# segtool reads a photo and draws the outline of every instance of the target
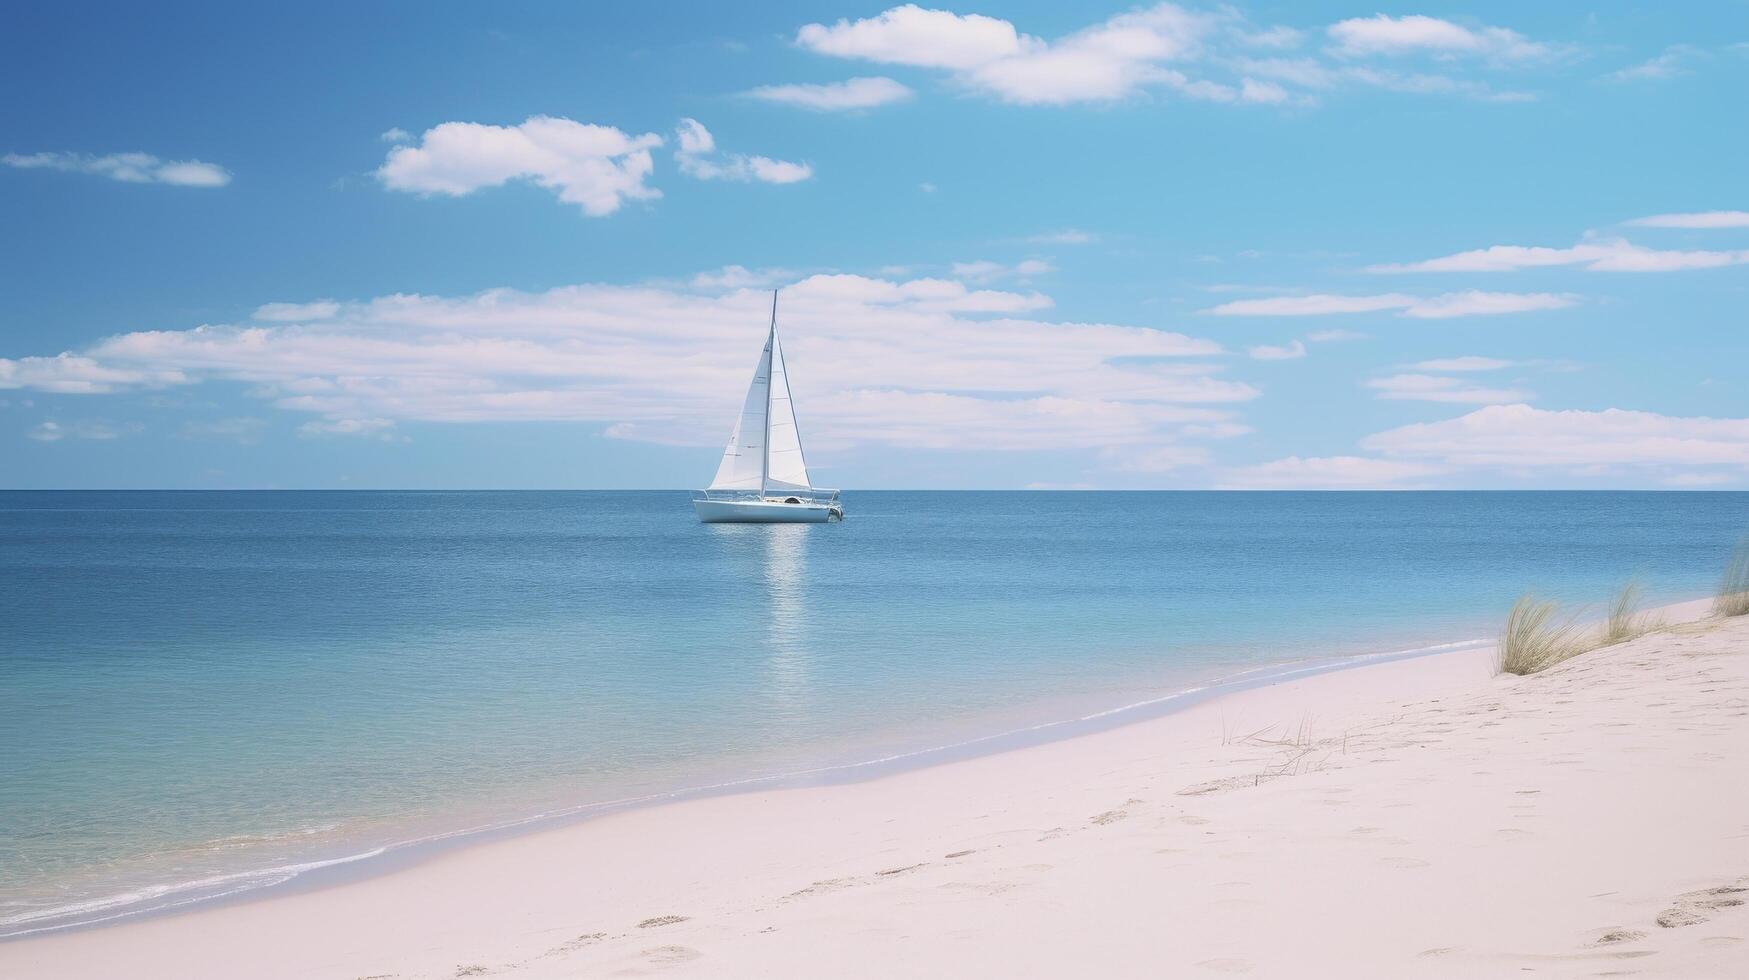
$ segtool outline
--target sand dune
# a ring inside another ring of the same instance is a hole
[[[1254,689],[1121,729],[862,783],[689,801],[467,848],[391,874],[339,886],[81,932],[0,944],[0,974],[8,977],[901,976],[1257,976],[1262,977],[1749,976],[1749,619],[1697,621],[1591,653],[1530,677],[1492,676],[1490,651],[1468,651],[1358,668]]]

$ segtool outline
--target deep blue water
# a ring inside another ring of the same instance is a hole
[[[1262,665],[1417,647],[1489,635],[1520,591],[1595,604],[1636,575],[1654,603],[1705,595],[1749,518],[1749,493],[849,493],[843,525],[781,526],[698,525],[682,492],[0,492],[0,935],[282,879],[230,874],[348,856],[392,843],[596,801],[761,774],[840,764],[1121,704]]]

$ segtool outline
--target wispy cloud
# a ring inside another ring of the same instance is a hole
[[[1516,365],[1520,362],[1477,356],[1463,356],[1459,357],[1425,360],[1409,365],[1412,370],[1439,372],[1481,372],[1497,370]]]
[[[1259,360],[1287,360],[1304,358],[1307,354],[1307,350],[1303,342],[1299,340],[1293,340],[1285,345],[1258,345],[1247,348],[1247,353],[1251,358]]]
[[[700,179],[709,180],[753,181],[776,184],[788,184],[806,180],[813,176],[812,165],[773,159],[762,156],[739,154],[719,154],[712,134],[696,119],[686,118],[681,120],[676,133],[678,145],[675,157],[681,173]]]
[[[867,109],[910,100],[915,94],[910,88],[888,77],[859,77],[840,82],[821,84],[792,84],[763,86],[750,90],[746,95],[759,100],[825,112]]]
[[[264,304],[256,308],[252,316],[254,320],[273,322],[291,322],[330,319],[340,310],[340,303],[330,300],[319,300],[305,303],[288,303],[280,302]]]
[[[684,445],[717,444],[742,396],[764,330],[771,297],[761,287],[702,284],[575,285],[534,294],[502,289],[461,297],[394,295],[340,304],[332,316],[124,333],[62,357],[0,359],[0,387],[95,393],[163,384],[228,382],[310,422],[303,435],[383,437],[395,423],[548,420],[586,421],[619,438]],[[825,450],[857,443],[978,450],[1040,450],[1111,446],[1145,450],[1244,430],[1235,409],[1260,394],[1252,385],[1222,376],[1221,344],[1153,328],[1035,319],[1052,301],[1036,291],[991,289],[950,279],[886,280],[853,275],[813,275],[784,288],[781,311],[796,397],[808,416],[811,443]]]
[[[1099,242],[1099,236],[1091,232],[1071,228],[1057,231],[1041,233],[1026,237],[1024,241],[1033,244],[1058,245],[1085,245]]]
[[[1023,280],[1055,271],[1055,267],[1048,261],[1041,259],[1027,259],[1012,265],[986,260],[953,263],[950,268],[954,278],[969,282],[985,283],[1012,278]]]
[[[26,438],[41,442],[57,442],[68,439],[107,441],[119,438],[123,435],[140,431],[144,428],[140,423],[117,424],[104,420],[84,420],[64,423],[54,420],[46,420],[26,432]]]
[[[585,214],[598,217],[614,213],[627,201],[660,198],[661,192],[645,183],[653,171],[652,148],[662,145],[662,138],[654,134],[631,135],[612,127],[579,123],[570,119],[537,116],[511,127],[449,121],[426,131],[418,144],[393,148],[375,175],[389,189],[428,195],[462,196],[522,179],[553,191],[563,202],[579,206]]]
[[[1707,56],[1705,51],[1690,45],[1678,44],[1667,47],[1662,53],[1647,60],[1609,73],[1603,77],[1607,80],[1621,82],[1662,80],[1689,73],[1689,65]]]
[[[1368,381],[1366,386],[1378,392],[1376,397],[1389,400],[1408,400],[1447,403],[1488,404],[1505,404],[1529,400],[1533,395],[1520,389],[1487,388],[1470,384],[1459,378],[1425,374],[1400,374]]]
[[[1543,293],[1494,293],[1471,290],[1425,297],[1396,293],[1359,296],[1320,294],[1242,300],[1221,304],[1203,311],[1217,316],[1314,316],[1398,311],[1402,316],[1425,319],[1440,319],[1481,315],[1494,315],[1566,308],[1578,304],[1579,298],[1571,295]]]
[[[1749,228],[1749,211],[1735,210],[1715,210],[1717,211],[1660,214],[1634,219],[1624,223],[1628,225],[1644,227],[1690,229],[1716,229]]]
[[[1594,467],[1724,466],[1749,468],[1749,419],[1685,417],[1610,408],[1602,411],[1543,410],[1520,404],[1487,407],[1454,419],[1403,426],[1367,437],[1361,444],[1368,449],[1396,457],[1430,460],[1449,466],[1576,470]]]
[[[1417,262],[1368,266],[1367,271],[1377,273],[1452,272],[1507,272],[1533,268],[1577,266],[1588,271],[1611,272],[1664,272],[1718,267],[1749,263],[1749,250],[1661,250],[1635,245],[1620,238],[1583,242],[1567,248],[1508,245],[1498,245]]]
[[[232,174],[222,166],[197,160],[163,160],[151,154],[135,152],[96,156],[87,154],[60,152],[42,152],[30,154],[5,154],[0,161],[11,167],[22,169],[45,169],[102,176],[113,180],[134,183],[156,183],[190,187],[223,187],[232,181]]]

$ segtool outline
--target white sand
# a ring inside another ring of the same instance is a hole
[[[1698,622],[1589,654],[1530,678],[1491,676],[1491,653],[1462,652],[1358,668],[1240,693],[1117,730],[852,785],[760,793],[676,803],[454,851],[408,869],[335,887],[0,945],[0,977],[558,977],[668,974],[719,977],[925,976],[1178,977],[1243,973],[1262,977],[1749,976],[1748,907],[1749,831],[1749,619]]]

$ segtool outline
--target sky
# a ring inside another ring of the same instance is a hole
[[[1749,3],[1063,4],[986,0],[940,8],[878,4],[112,4],[25,1],[0,7],[0,488],[688,488],[709,482],[759,356],[774,290],[801,428],[816,485],[851,488],[1749,488]]]

